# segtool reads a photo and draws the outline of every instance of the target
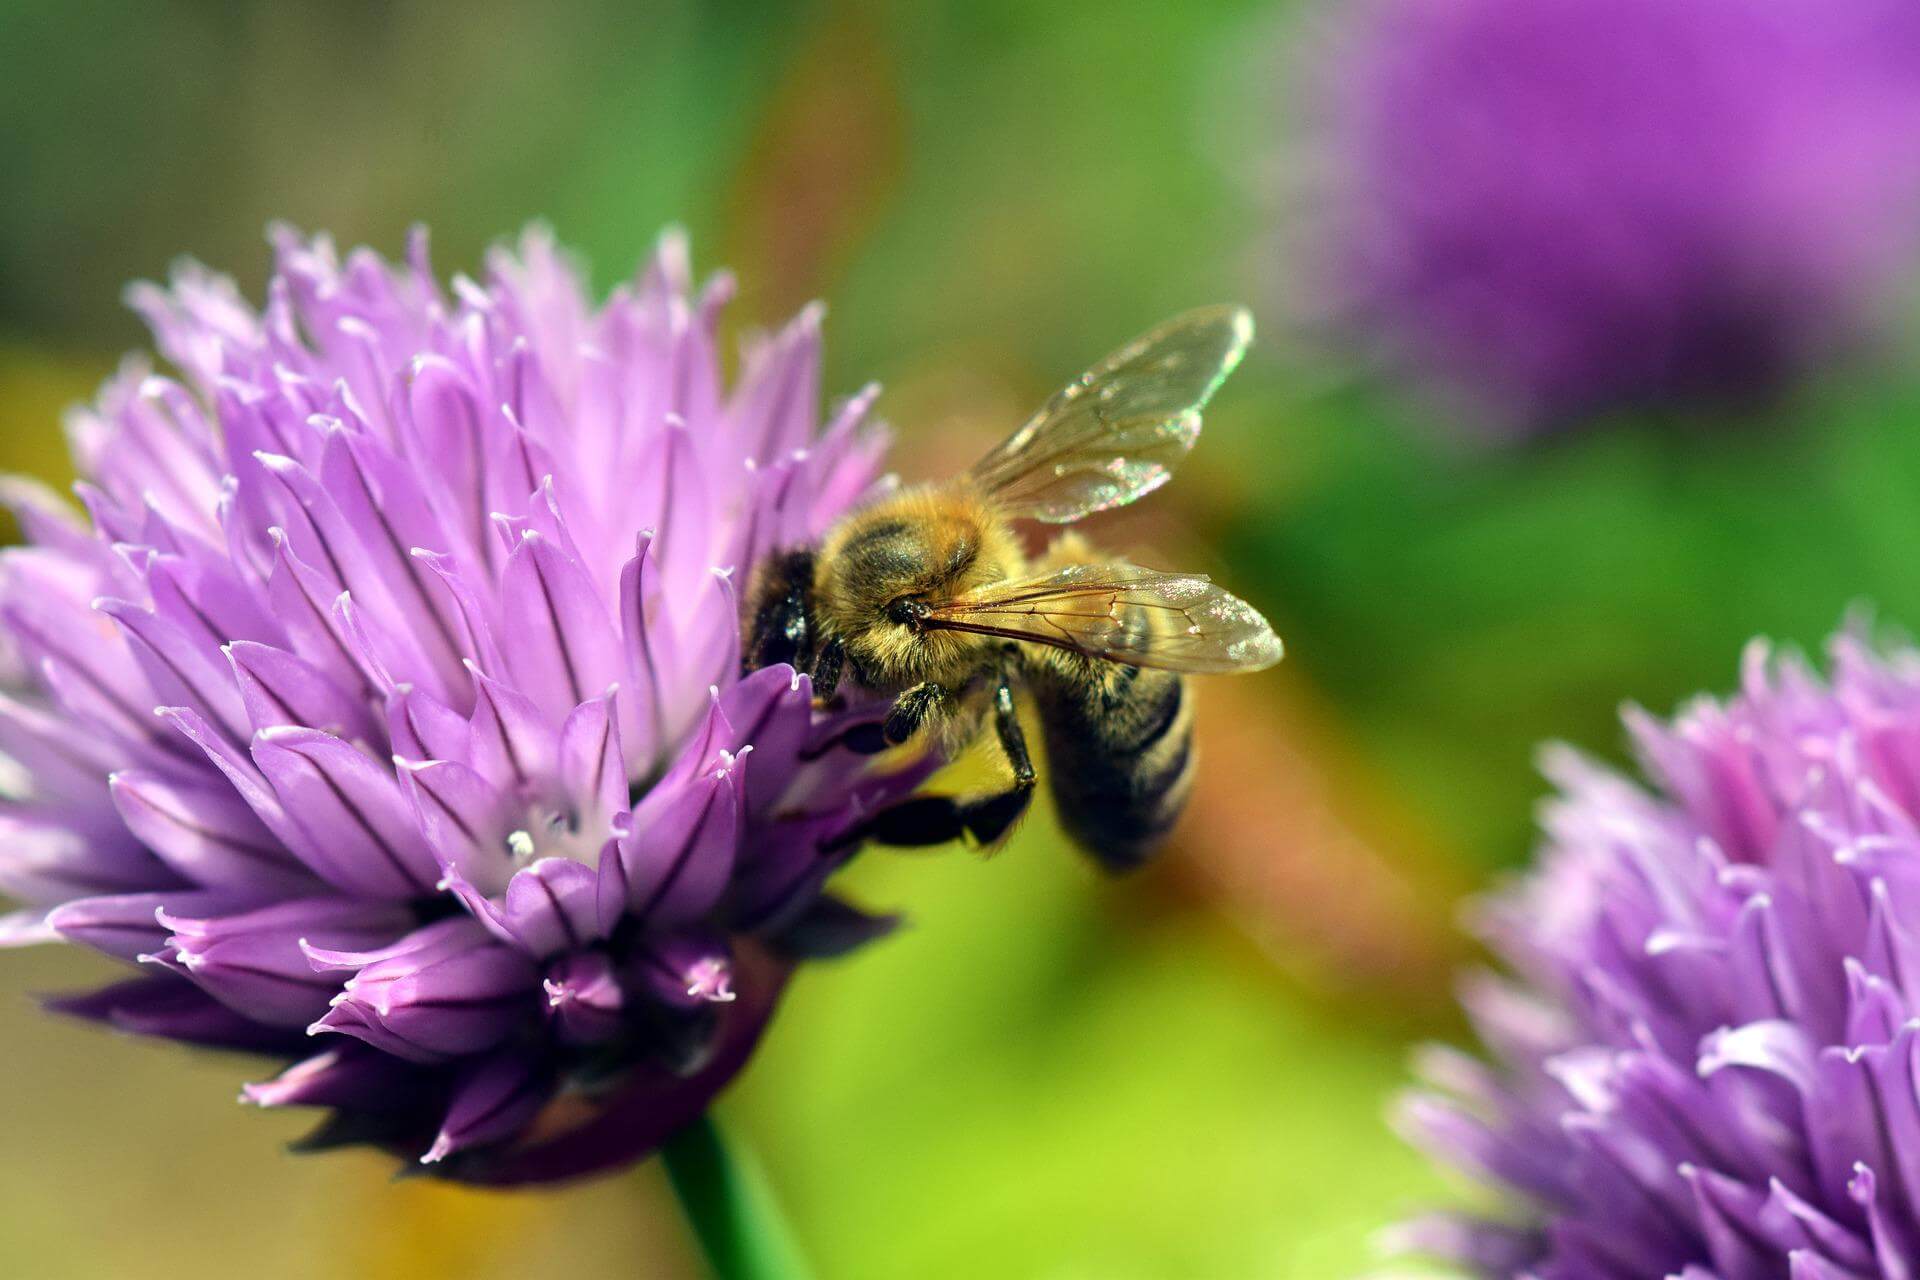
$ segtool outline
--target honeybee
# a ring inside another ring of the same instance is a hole
[[[892,699],[871,750],[932,734],[949,754],[973,740],[990,720],[1012,776],[1011,786],[978,796],[918,796],[872,815],[848,837],[898,845],[933,845],[968,836],[985,846],[998,842],[1026,809],[1037,778],[1017,709],[1019,694],[1032,696],[1043,727],[1049,782],[1063,828],[1101,865],[1116,872],[1141,865],[1164,838],[1185,805],[1195,767],[1185,673],[1258,671],[1281,659],[1282,645],[1260,613],[1200,575],[1161,572],[1104,557],[1070,531],[1030,562],[1014,524],[1022,519],[1063,525],[1134,501],[1164,484],[1200,435],[1202,409],[1241,358],[1252,336],[1252,317],[1243,307],[1217,306],[1185,313],[1119,349],[1056,393],[1034,416],[961,476],[887,495],[842,518],[815,547],[791,548],[769,557],[747,598],[743,660],[748,669],[786,662],[812,675],[816,697],[830,700],[843,682]]]

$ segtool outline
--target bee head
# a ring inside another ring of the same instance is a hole
[[[1010,533],[984,508],[947,490],[917,490],[892,497],[848,518],[826,538],[816,563],[815,595],[824,623],[844,641],[850,665],[864,683],[887,686],[945,677],[967,662],[974,646],[970,638],[924,626],[933,605],[1015,572],[1021,560]]]

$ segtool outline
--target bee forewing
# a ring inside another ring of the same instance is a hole
[[[1200,575],[1166,573],[1121,563],[1071,565],[1054,573],[999,583],[931,608],[923,624],[931,628],[1000,636],[1060,648],[1102,660],[1187,673],[1219,673],[1261,670],[1281,660],[1282,643],[1258,611]]]
[[[1193,310],[1171,320],[1121,348],[1055,394],[1037,414],[969,471],[969,479],[1011,516],[1061,524],[1131,502],[1163,484],[1199,437],[1202,408],[1240,360],[1253,334],[1253,317],[1244,307],[1225,305]]]

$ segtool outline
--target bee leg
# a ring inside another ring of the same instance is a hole
[[[844,666],[845,650],[843,641],[837,635],[824,645],[816,658],[811,675],[814,698],[823,702],[832,698],[837,690]]]
[[[1003,671],[996,681],[992,696],[992,708],[998,740],[1013,774],[1013,786],[1007,791],[963,802],[965,828],[983,845],[995,844],[1026,811],[1037,779],[1023,728],[1020,722],[1009,676]]]
[[[1020,723],[1009,676],[1002,674],[994,689],[992,704],[997,736],[1014,775],[1014,791],[1030,792],[1037,781],[1023,727]]]
[[[841,744],[854,753],[862,755],[874,755],[886,750],[891,746],[885,739],[881,725],[871,722],[863,722],[852,727],[840,740]]]
[[[834,852],[870,841],[883,845],[899,847],[925,847],[945,844],[960,838],[966,830],[961,801],[948,795],[916,796],[880,810],[823,846],[824,852]]]
[[[804,670],[812,662],[814,639],[811,622],[813,553],[805,549],[781,554],[769,561],[756,588],[756,599],[742,655],[742,674],[784,662]]]
[[[976,797],[918,796],[880,811],[834,843],[839,847],[869,839],[886,846],[921,847],[943,844],[968,836],[984,847],[997,843],[1027,809],[1036,780],[1024,731],[1019,721],[1009,678],[1002,674],[993,690],[992,707],[998,739],[1014,775],[1014,785],[1006,791]]]
[[[880,811],[827,845],[829,852],[867,841],[894,847],[927,847],[945,844],[969,836],[983,846],[996,843],[1025,809],[1031,791],[1017,788],[1006,792],[971,798],[940,795],[917,796]]]
[[[884,721],[883,732],[888,743],[895,745],[904,743],[914,736],[936,709],[948,700],[949,694],[945,686],[929,681],[911,687],[900,694],[895,700]]]

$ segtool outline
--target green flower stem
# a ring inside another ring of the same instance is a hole
[[[704,1113],[667,1141],[661,1150],[668,1177],[715,1280],[810,1280],[810,1273],[758,1165],[747,1153],[731,1148],[709,1114]]]

